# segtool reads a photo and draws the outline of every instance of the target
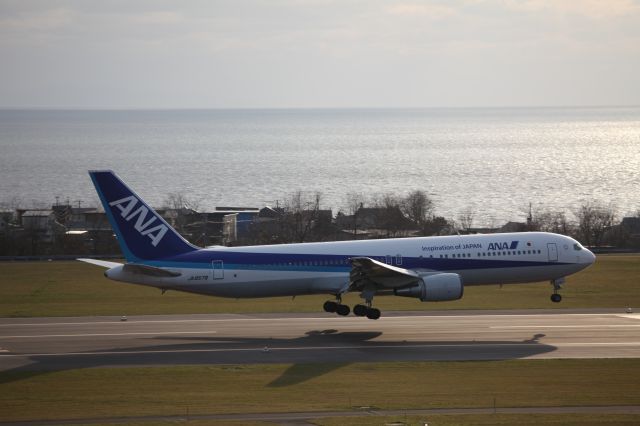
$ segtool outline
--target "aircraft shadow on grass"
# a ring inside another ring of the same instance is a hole
[[[268,363],[291,364],[280,376],[268,383],[267,387],[283,387],[305,382],[356,362],[386,362],[452,360],[499,360],[524,358],[557,350],[555,346],[544,344],[539,341],[545,334],[537,334],[528,339],[517,341],[474,340],[458,341],[388,341],[374,340],[383,334],[377,331],[343,332],[333,329],[307,331],[304,336],[291,338],[271,338],[207,336],[165,336],[140,338],[132,347],[119,347],[83,354],[55,355],[25,355],[31,363],[3,371],[0,375],[0,384],[19,380],[55,371],[99,367],[229,364],[255,364]],[[154,345],[140,345],[141,340],[154,340]]]

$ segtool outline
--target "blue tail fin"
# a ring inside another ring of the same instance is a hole
[[[127,261],[134,262],[167,258],[190,252],[197,249],[177,233],[172,227],[111,171],[88,171],[95,186],[111,225],[117,236],[119,243]]]

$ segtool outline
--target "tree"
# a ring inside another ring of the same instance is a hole
[[[443,217],[434,216],[426,221],[423,225],[421,230],[422,234],[426,236],[437,235],[443,235],[451,233],[453,229],[453,225],[450,223]]]
[[[407,195],[400,203],[400,207],[403,213],[406,217],[417,225],[422,228],[428,219],[433,218],[434,203],[423,190],[414,190]]]
[[[357,238],[358,227],[360,223],[358,213],[366,204],[367,200],[364,194],[360,193],[352,192],[346,195],[345,200],[345,205],[347,213],[352,218],[352,222],[353,238]]]
[[[188,209],[196,211],[200,208],[200,203],[198,200],[191,198],[186,195],[182,193],[169,193],[163,202],[163,207],[166,208],[178,210],[184,209]]]
[[[182,235],[186,237],[185,231],[185,227],[187,224],[189,214],[193,211],[197,211],[200,205],[199,201],[189,197],[182,193],[169,193],[163,202],[163,208],[171,211],[171,221],[175,229]]]
[[[301,191],[296,191],[289,199],[285,201],[285,219],[290,227],[294,241],[299,242],[305,242],[318,220],[321,200],[321,192],[309,193],[304,193]]]
[[[540,209],[531,214],[531,219],[528,223],[528,229],[532,231],[551,232],[566,235],[573,235],[575,232],[575,227],[563,211],[546,210]]]
[[[471,207],[467,207],[460,213],[458,217],[458,221],[463,229],[468,232],[471,228],[473,224],[475,213],[474,209]]]
[[[376,226],[386,232],[386,237],[393,237],[397,236],[399,232],[407,228],[407,219],[402,212],[401,207],[403,200],[393,194],[387,193],[378,197],[374,200],[375,214],[375,219]]]
[[[574,213],[578,221],[577,234],[578,238],[587,246],[596,246],[601,245],[605,232],[612,226],[615,219],[615,211],[611,205],[607,206],[599,202],[590,201],[584,204]]]
[[[0,211],[15,211],[23,206],[23,202],[21,198],[18,196],[14,196],[6,200],[1,200],[0,203]]]

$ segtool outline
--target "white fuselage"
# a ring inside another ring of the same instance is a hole
[[[523,283],[558,279],[579,271],[593,263],[595,256],[570,237],[548,233],[508,233],[498,234],[432,237],[256,246],[207,248],[168,259],[149,261],[144,263],[176,273],[176,277],[152,277],[126,272],[121,265],[108,270],[105,275],[112,279],[170,289],[228,297],[263,297],[322,293],[339,294],[349,285],[351,266],[349,258],[367,257],[392,266],[417,272],[421,274],[448,272],[459,274],[464,285]]]

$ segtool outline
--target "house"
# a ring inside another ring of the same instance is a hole
[[[336,217],[336,224],[339,229],[346,231],[356,238],[363,238],[365,235],[357,231],[366,230],[368,237],[379,238],[393,236],[413,236],[418,230],[417,225],[407,218],[404,215],[398,206],[392,206],[390,207],[378,207],[370,208],[360,207],[354,215],[346,215],[339,213]]]
[[[619,225],[621,230],[623,234],[625,234],[627,239],[626,244],[627,247],[631,247],[640,248],[640,215],[635,217],[624,217]]]
[[[42,231],[46,231],[50,229],[51,225],[55,220],[55,215],[52,209],[17,209],[17,216],[18,222],[24,229]]]

